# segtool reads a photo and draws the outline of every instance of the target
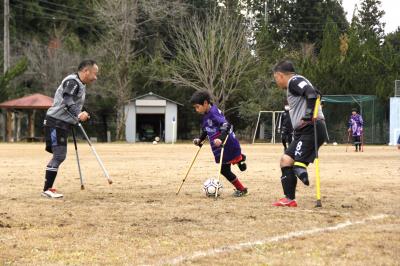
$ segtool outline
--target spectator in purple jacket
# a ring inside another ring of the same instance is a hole
[[[363,135],[363,126],[364,124],[363,119],[361,115],[357,113],[357,109],[353,107],[352,111],[352,115],[350,117],[348,124],[348,132],[351,132],[353,139],[353,143],[355,147],[355,152],[361,151],[362,139],[361,139]]]

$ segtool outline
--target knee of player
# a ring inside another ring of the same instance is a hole
[[[294,166],[293,165],[293,159],[289,156],[286,154],[282,155],[282,156],[280,160],[280,166],[281,168],[286,167]]]
[[[60,165],[64,160],[65,162],[66,157],[66,154],[64,153],[62,154],[54,154],[53,156],[54,160],[58,162]]]
[[[231,175],[233,174],[229,166],[227,165],[223,165],[223,167],[221,169],[221,174],[225,175],[223,176]]]
[[[308,173],[307,172],[308,163],[299,162],[295,161],[297,162],[294,162],[294,164],[293,168],[296,175],[299,176],[304,173]]]
[[[297,176],[305,185],[309,186],[309,183],[307,169],[308,163],[296,162],[294,162],[293,173],[294,171],[295,176]]]
[[[308,177],[307,166],[308,168],[308,163],[296,162],[294,162],[293,170],[296,176],[306,178]]]

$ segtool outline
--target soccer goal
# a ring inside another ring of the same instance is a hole
[[[270,143],[274,144],[277,140],[277,128],[279,127],[280,115],[284,111],[259,111],[257,122],[254,131],[252,143]]]

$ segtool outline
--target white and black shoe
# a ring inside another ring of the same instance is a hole
[[[235,197],[242,197],[248,195],[248,190],[249,189],[245,188],[242,190],[235,189],[233,195]]]
[[[63,196],[63,194],[57,192],[56,189],[52,188],[51,188],[47,190],[42,192],[41,194],[43,197],[52,198],[62,198]]]

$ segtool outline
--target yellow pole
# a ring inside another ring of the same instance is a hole
[[[315,158],[316,176],[316,207],[322,207],[321,201],[320,184],[320,176],[319,165],[318,148],[317,129],[317,121],[318,113],[320,105],[320,96],[318,96],[316,101],[314,110],[313,115],[314,130],[315,150]]]
[[[202,147],[203,143],[200,143],[200,145],[194,157],[191,162],[189,167],[185,175],[185,176],[182,181],[181,184],[176,193],[176,195],[178,195],[184,183],[185,182],[188,175],[198,155]]]

